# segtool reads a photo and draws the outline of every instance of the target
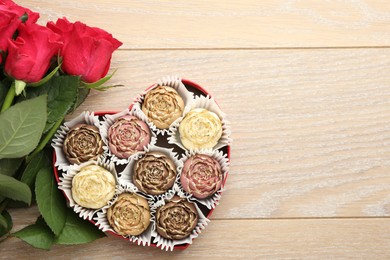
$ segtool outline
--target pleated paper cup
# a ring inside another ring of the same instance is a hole
[[[116,121],[118,119],[124,116],[134,116],[143,121],[147,124],[150,130],[152,126],[137,115],[134,111],[130,111],[129,109],[125,109],[125,110],[115,114],[107,114],[105,115],[101,124],[100,132],[104,143],[105,143],[104,150],[105,154],[107,154],[115,164],[119,165],[123,165],[128,164],[130,160],[136,159],[140,157],[144,154],[148,147],[155,144],[157,140],[156,134],[152,131],[150,131],[151,135],[151,139],[149,144],[144,147],[143,151],[138,152],[134,154],[127,158],[119,158],[114,154],[111,151],[109,147],[109,139],[108,135],[109,129]]]
[[[161,236],[156,230],[156,227],[153,231],[153,241],[157,246],[161,248],[161,250],[171,251],[175,248],[173,247],[184,244],[192,244],[193,239],[195,239],[207,225],[209,221],[200,209],[196,203],[189,201],[191,203],[195,206],[198,216],[198,220],[197,224],[189,236],[183,239],[177,240],[168,239]],[[153,206],[154,211],[157,212],[158,208],[162,207],[168,202],[176,195],[187,200],[188,200],[181,190],[175,185],[175,193],[168,196],[164,199],[157,201]],[[155,219],[156,223],[159,220]]]
[[[117,172],[114,163],[108,160],[103,160],[99,159],[96,161],[88,161],[84,163],[78,165],[74,165],[70,166],[68,170],[64,173],[61,178],[60,176],[58,185],[59,189],[63,191],[68,199],[69,204],[73,209],[81,218],[91,220],[93,219],[93,216],[103,209],[109,207],[109,204],[108,204],[99,209],[94,209],[86,208],[76,203],[72,195],[72,183],[74,176],[78,174],[82,168],[91,165],[97,165],[103,167],[113,175],[115,179],[116,185],[118,185],[118,181]]]
[[[177,183],[177,177],[182,168],[182,161],[178,159],[178,157],[177,153],[173,152],[173,149],[170,149],[157,146],[154,145],[149,147],[145,150],[145,154],[149,152],[157,152],[161,153],[165,155],[170,159],[172,160],[176,167],[176,175],[175,182],[173,183]],[[135,186],[136,186],[133,182],[133,170],[137,161],[142,158],[142,156],[136,159],[131,159],[128,164],[125,168],[119,175],[119,182],[123,185],[130,183]],[[147,196],[151,196],[157,200],[162,200],[170,196],[174,193],[173,186],[164,193],[160,195],[155,195],[147,194],[141,191],[138,191],[141,193]]]
[[[222,135],[215,146],[209,149],[217,150],[229,145],[231,142],[230,134],[231,136],[230,124],[226,117],[225,113],[221,110],[213,98],[209,96],[197,96],[183,115],[183,116],[174,122],[169,129],[168,143],[173,144],[178,146],[184,150],[189,150],[183,144],[181,140],[179,129],[180,124],[188,113],[194,109],[202,108],[214,113],[219,117],[222,123]],[[199,150],[198,148],[194,150]]]
[[[155,126],[153,122],[148,118],[142,110],[142,105],[144,101],[145,95],[152,90],[159,86],[166,86],[171,87],[177,91],[180,96],[183,100],[184,104],[184,111],[186,111],[194,99],[193,93],[187,90],[185,86],[182,82],[181,78],[174,76],[168,76],[159,80],[150,88],[145,91],[138,96],[135,101],[133,105],[132,109],[137,116],[143,120],[151,125],[151,128],[156,134],[165,136],[168,133],[169,129],[161,129]]]
[[[93,112],[84,111],[78,116],[72,120],[64,123],[57,131],[51,145],[54,148],[56,156],[55,166],[60,170],[66,171],[72,164],[68,160],[65,155],[63,151],[63,144],[66,137],[71,128],[79,124],[85,124],[94,126],[100,129],[100,124],[98,116],[95,116]],[[104,156],[103,154],[99,157],[101,158]],[[106,149],[105,145],[102,150]]]
[[[222,193],[224,190],[224,184],[228,174],[229,166],[229,160],[226,155],[222,151],[216,150],[208,150],[204,149],[197,151],[187,151],[183,158],[181,160],[184,165],[187,160],[194,155],[201,154],[209,156],[217,161],[221,167],[222,175],[222,182],[221,186],[214,194],[207,198],[201,199],[197,198],[191,194],[185,191],[182,185],[181,180],[181,176],[182,172],[181,170],[177,179],[177,185],[182,192],[191,201],[195,201],[205,206],[209,209],[214,209],[218,205],[221,198]]]
[[[137,243],[138,245],[149,246],[151,243],[152,235],[154,228],[155,209],[152,207],[154,203],[153,197],[144,195],[138,192],[138,190],[135,186],[130,183],[123,185],[118,185],[116,191],[114,198],[110,201],[108,207],[104,207],[101,211],[99,211],[94,219],[96,221],[96,225],[104,232],[110,232],[125,239],[127,239],[131,242]],[[107,218],[107,209],[114,205],[118,198],[123,193],[135,194],[144,198],[148,201],[151,216],[150,223],[147,229],[138,236],[128,235],[121,235],[117,234],[115,230],[111,227],[109,222]]]

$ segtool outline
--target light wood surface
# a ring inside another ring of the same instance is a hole
[[[42,13],[42,21],[55,20],[59,17],[65,16],[72,20],[81,20],[90,25],[100,27],[110,31],[125,43],[123,47],[127,49],[172,48],[224,48],[327,47],[374,46],[383,46],[390,45],[390,6],[386,0],[374,0],[370,1],[358,0],[341,1],[337,0],[325,1],[301,0],[271,0],[255,1],[251,0],[197,1],[155,1],[151,0],[139,1],[115,0],[109,1],[84,0],[79,1],[25,0],[26,5]]]
[[[350,219],[324,218],[322,219],[261,219],[233,220],[213,219],[207,227],[188,249],[181,251],[166,252],[156,248],[147,248],[131,244],[127,241],[112,236],[98,240],[90,244],[74,246],[54,246],[51,251],[45,251],[33,249],[20,240],[13,238],[6,242],[8,246],[4,247],[1,252],[1,256],[8,259],[12,256],[18,259],[41,259],[45,258],[66,259],[182,259],[320,259],[388,259],[390,252],[389,245],[390,233],[385,231],[390,230],[390,220],[381,218],[372,218],[368,219],[362,218]],[[33,219],[37,211],[30,208],[24,215]],[[22,220],[18,218],[18,222],[28,223],[25,216]]]
[[[390,128],[390,4],[386,1],[226,1],[89,1],[43,1],[25,0],[22,4],[42,13],[41,23],[64,16],[106,29],[123,42],[124,46],[113,56],[112,67],[118,69],[111,82],[125,86],[104,92],[92,92],[84,104],[70,118],[82,111],[123,110],[131,103],[137,94],[165,75],[177,75],[197,82],[213,94],[231,122],[233,140],[230,173],[220,205],[214,212],[209,225],[187,250],[180,252],[164,252],[155,248],[143,248],[111,236],[87,245],[75,246],[56,246],[49,252],[34,249],[14,237],[0,244],[0,258],[107,258],[113,257],[130,259],[189,258],[305,259],[390,259]],[[12,210],[16,230],[33,222],[38,214],[36,208]]]

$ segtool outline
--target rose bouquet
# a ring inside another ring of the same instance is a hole
[[[12,227],[12,219],[7,209],[13,207],[26,207],[36,202],[41,215],[35,223],[11,235],[18,237],[35,247],[49,249],[53,243],[64,244],[74,244],[88,242],[105,235],[92,226],[81,220],[72,210],[68,210],[62,195],[58,192],[52,171],[51,157],[46,150],[47,145],[67,114],[75,110],[85,99],[91,89],[104,90],[111,86],[103,86],[113,75],[107,76],[113,52],[122,44],[106,31],[88,26],[80,22],[70,22],[65,18],[58,19],[57,22],[48,22],[46,26],[37,24],[40,15],[9,0],[0,0],[0,173],[0,238],[3,239],[10,235]]]

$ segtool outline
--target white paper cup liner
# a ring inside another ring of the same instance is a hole
[[[95,126],[100,129],[100,124],[98,116],[95,116],[93,112],[84,111],[78,116],[72,120],[64,123],[57,131],[53,140],[51,144],[55,151],[56,157],[55,168],[56,166],[60,170],[66,171],[71,165],[65,155],[63,151],[63,143],[66,137],[66,136],[70,129],[78,124],[84,124],[91,125]],[[104,145],[102,150],[106,149]],[[103,153],[102,155],[99,157],[103,157]]]
[[[145,152],[148,146],[153,145],[157,142],[156,134],[151,130],[151,124],[150,124],[141,118],[132,111],[129,111],[129,109],[126,109],[118,113],[110,115],[111,114],[106,114],[102,123],[101,124],[100,133],[102,137],[102,139],[105,144],[104,149],[104,153],[111,157],[111,160],[118,165],[123,165],[129,163],[130,160],[140,158]],[[141,151],[132,155],[128,158],[124,159],[118,157],[112,153],[109,147],[108,132],[110,127],[114,124],[117,119],[123,116],[127,116],[128,115],[135,116],[141,120],[147,123],[148,126],[151,131],[151,140],[147,147],[144,147],[144,151]]]
[[[230,124],[226,117],[225,113],[221,110],[213,98],[209,96],[197,96],[191,104],[189,108],[185,110],[182,117],[177,120],[173,123],[169,129],[168,143],[177,145],[184,150],[188,150],[182,143],[180,138],[179,127],[181,122],[184,118],[187,113],[194,109],[198,108],[202,108],[207,110],[213,112],[218,115],[222,122],[222,135],[218,142],[212,149],[219,149],[223,147],[231,144],[231,135]]]
[[[151,125],[151,129],[157,134],[165,135],[169,132],[169,128],[167,129],[160,129],[155,126],[152,121],[149,120],[142,110],[142,104],[147,93],[158,86],[168,86],[174,88],[182,98],[184,102],[184,109],[183,114],[186,109],[192,103],[194,98],[194,94],[188,90],[182,82],[180,77],[175,76],[167,76],[157,81],[157,83],[153,85],[150,89],[148,89],[139,95],[136,99],[133,105],[132,109],[137,116],[143,120]]]
[[[177,172],[176,176],[175,183],[177,182],[178,173],[181,172],[183,166],[182,161],[178,159],[178,157],[177,153],[173,152],[173,149],[164,148],[152,145],[148,147],[145,151],[145,153],[150,152],[158,152],[162,153],[166,155],[173,161],[176,166],[176,170]],[[125,168],[119,175],[118,179],[120,184],[122,185],[126,185],[130,183],[135,186],[133,182],[133,169],[137,160],[142,158],[142,156],[136,159],[131,159],[128,164]],[[167,197],[167,196],[171,196],[174,192],[173,187],[163,194],[159,195],[154,195],[146,194],[140,191],[139,192],[147,196],[151,196],[155,198],[157,200],[161,200]]]
[[[204,149],[197,151],[187,151],[183,158],[180,158],[184,166],[184,164],[188,158],[197,154],[204,154],[209,156],[215,159],[220,164],[223,176],[222,184],[220,189],[213,195],[211,197],[203,199],[199,199],[190,194],[183,189],[180,179],[182,171],[180,171],[179,175],[177,179],[177,185],[179,188],[185,195],[189,200],[197,202],[205,206],[209,209],[214,209],[219,203],[219,201],[224,190],[224,184],[228,174],[229,168],[229,159],[227,158],[227,154],[225,154],[221,151],[217,150],[208,150]]]
[[[116,201],[119,195],[123,193],[135,193],[140,196],[146,199],[148,202],[150,209],[151,218],[150,223],[147,229],[142,233],[138,236],[126,235],[122,237],[127,238],[131,242],[137,243],[138,245],[149,246],[151,243],[152,237],[152,233],[154,229],[155,222],[154,217],[155,219],[155,208],[152,208],[154,202],[152,197],[143,195],[139,193],[136,187],[133,184],[129,183],[126,185],[118,185],[113,199],[109,202],[109,206],[104,208],[98,212],[96,217],[93,219],[96,221],[96,225],[104,232],[108,231],[118,235],[115,231],[110,225],[107,219],[107,212],[108,208],[112,206]]]
[[[84,167],[90,165],[98,165],[104,168],[113,174],[113,175],[118,186],[118,181],[116,169],[114,164],[107,160],[103,160],[99,159],[95,161],[92,160],[78,165],[71,165],[67,171],[58,179],[60,180],[58,184],[59,189],[64,191],[65,194],[69,201],[69,204],[73,209],[81,218],[86,219],[92,220],[93,216],[98,212],[103,209],[109,207],[108,202],[107,205],[99,209],[91,209],[83,207],[79,205],[75,202],[73,198],[71,188],[72,190],[72,181],[74,176]]]
[[[154,243],[163,250],[173,250],[174,246],[182,244],[192,244],[193,239],[196,238],[207,225],[209,221],[199,208],[196,203],[189,201],[194,204],[198,214],[198,222],[196,226],[190,235],[186,238],[179,240],[173,240],[165,238],[159,235],[155,228],[152,235],[154,237],[153,242]],[[175,185],[174,189],[175,193],[168,196],[165,199],[157,201],[153,206],[155,213],[158,208],[166,204],[166,202],[170,200],[175,194],[182,198],[186,198],[188,200],[180,189]]]

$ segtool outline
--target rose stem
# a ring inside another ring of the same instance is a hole
[[[27,164],[29,162],[30,162],[33,157],[42,150],[51,139],[54,134],[58,128],[61,124],[64,118],[62,116],[62,118],[55,123],[55,124],[46,135],[35,149],[26,159]]]
[[[15,82],[13,82],[7,93],[7,94],[2,107],[0,112],[2,112],[6,110],[12,105],[15,95]]]

